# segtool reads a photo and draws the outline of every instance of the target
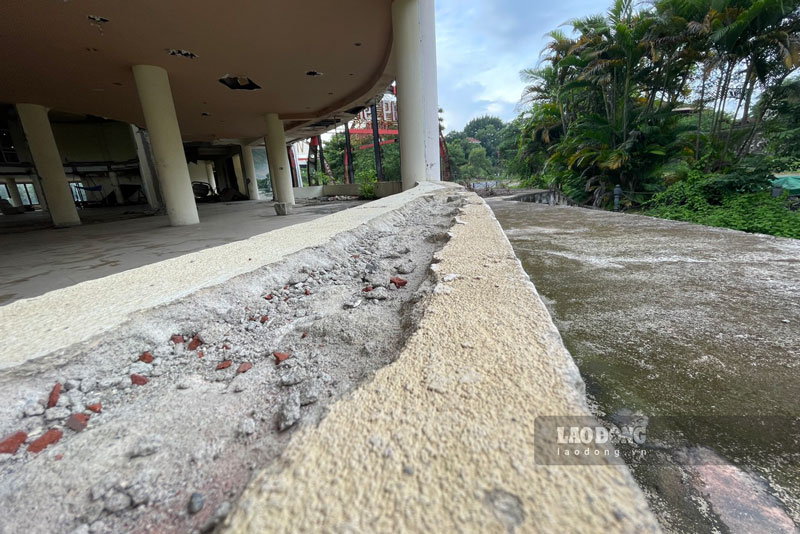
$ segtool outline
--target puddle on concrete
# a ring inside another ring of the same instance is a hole
[[[752,421],[761,416],[797,417],[800,412],[800,301],[800,241],[776,239],[654,219],[571,208],[558,208],[497,200],[489,201],[530,277],[545,300],[585,380],[590,403],[600,418],[607,419],[618,413],[635,412],[651,416],[676,416],[673,430],[685,443],[687,448],[656,451],[644,461],[630,466],[666,532],[797,532],[800,521],[800,457],[796,454],[776,454],[768,448],[769,438]],[[713,427],[680,423],[692,416],[712,416]]]

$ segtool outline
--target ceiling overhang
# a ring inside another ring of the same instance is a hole
[[[0,102],[41,104],[58,111],[94,115],[144,126],[131,67],[138,64],[158,65],[168,70],[181,132],[187,142],[264,136],[264,113],[277,113],[285,121],[288,140],[305,138],[330,128],[321,125],[352,116],[354,110],[370,104],[393,81],[391,0],[309,0],[302,2],[255,0],[225,3],[214,0],[145,0],[129,1],[89,0],[75,1],[5,0],[0,28],[0,46],[4,53]],[[233,89],[219,81],[227,75],[236,78],[232,85],[247,85],[248,78],[261,88],[255,90]]]

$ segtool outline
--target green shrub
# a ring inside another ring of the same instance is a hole
[[[705,179],[690,179],[675,184],[654,198],[649,205],[646,214],[667,219],[684,221],[711,226],[728,228],[748,232],[800,239],[800,211],[791,211],[786,195],[776,198],[766,191],[740,193],[728,191],[719,197],[719,177],[710,177]]]
[[[359,193],[360,197],[367,200],[372,200],[377,198],[376,190],[377,178],[377,172],[373,169],[366,169],[356,172],[355,175],[356,183],[360,184]]]

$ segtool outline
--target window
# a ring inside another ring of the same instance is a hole
[[[19,160],[9,129],[0,128],[0,163],[19,163]]]
[[[21,200],[24,205],[31,205],[38,204],[39,201],[32,183],[19,183],[15,185],[18,189]]]
[[[10,202],[10,197],[8,191],[8,187],[6,184],[2,183],[0,185],[0,199],[6,200]]]
[[[81,182],[69,183],[74,200],[78,202],[86,202],[87,198],[85,190],[81,188],[83,185]]]

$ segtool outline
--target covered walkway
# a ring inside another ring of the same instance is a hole
[[[154,216],[85,225],[57,230],[47,229],[13,233],[0,233],[0,306],[20,299],[33,297],[58,289],[194,252],[245,239],[277,229],[305,222],[358,205],[358,202],[315,202],[297,205],[292,215],[285,217],[276,217],[272,202],[248,202],[204,204],[197,205],[202,219],[199,225],[176,227],[170,226],[167,216]],[[121,212],[131,208],[116,208]]]

